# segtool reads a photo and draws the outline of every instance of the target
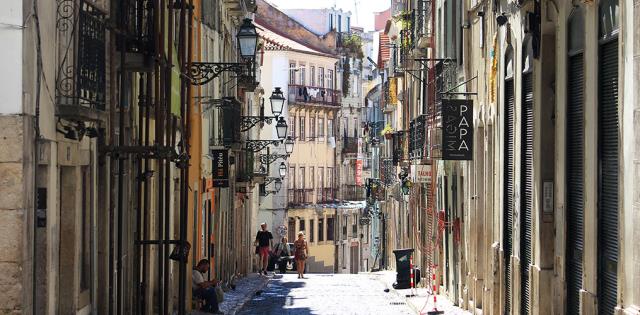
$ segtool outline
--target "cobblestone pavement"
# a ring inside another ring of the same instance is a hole
[[[281,278],[271,279],[264,290],[255,295],[237,314],[368,314],[416,314],[406,305],[404,300],[392,292],[384,292],[386,286],[374,276],[365,274],[354,275],[350,274],[309,274],[304,276],[308,279],[298,279],[296,274],[288,274]]]
[[[254,273],[240,279],[236,283],[236,289],[225,292],[224,299],[222,303],[219,306],[220,311],[227,315],[233,315],[249,300],[253,297],[256,291],[262,289],[269,279],[268,277],[262,276]],[[200,312],[200,311],[194,310],[190,315],[206,315],[211,313]]]

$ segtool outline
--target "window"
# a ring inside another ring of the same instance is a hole
[[[333,241],[334,239],[334,221],[335,221],[333,217],[329,217],[328,219],[327,217],[327,228],[326,239],[329,241]]]
[[[318,170],[318,183],[317,187],[319,188],[323,188],[323,177],[324,167],[319,167]]]
[[[320,241],[324,241],[324,219],[318,219],[318,240]]]
[[[329,17],[329,26],[330,30],[333,30],[334,28],[333,18],[333,14],[330,14]]]
[[[312,219],[310,221],[310,225],[309,240],[312,244],[314,241],[314,220]]]
[[[310,66],[310,85],[314,87],[316,86],[316,79],[315,74],[316,76],[315,70],[315,66]]]
[[[290,166],[289,169],[289,176],[287,176],[289,180],[289,188],[291,189],[295,189],[295,166]]]
[[[295,229],[295,219],[293,218],[289,218],[287,231],[288,233],[288,239],[290,242],[294,240],[295,240],[295,234],[296,236]]]
[[[326,183],[327,187],[333,187],[333,169],[332,167],[328,167],[327,170],[327,179]]]
[[[348,220],[348,216],[346,215],[343,216],[342,231],[342,238],[345,239],[347,238],[347,232]]]
[[[318,70],[318,82],[320,86],[320,87],[324,88],[325,87],[324,74],[324,69],[323,67],[319,67]]]
[[[315,131],[316,126],[315,123],[315,119],[314,117],[310,117],[309,127],[310,137],[310,138],[312,141],[315,140],[316,134],[316,129]]]
[[[334,123],[333,119],[328,119],[327,122],[327,137],[333,137],[334,135]]]
[[[357,138],[358,136],[358,125],[357,118],[354,118],[353,120],[353,124],[354,138]]]
[[[306,116],[300,116],[299,119],[299,135],[300,141],[305,141],[305,122]]]
[[[315,185],[315,171],[314,167],[310,167],[309,169],[310,173],[310,188],[313,189]]]
[[[296,63],[294,62],[290,62],[289,67],[289,84],[295,85],[296,84],[295,75],[296,69],[295,71],[296,65]]]
[[[305,219],[303,218],[302,217],[299,221],[299,231],[303,231],[307,230],[305,228]]]
[[[290,116],[289,121],[289,134],[294,140],[296,137],[295,127],[296,125],[296,117],[294,116]]]
[[[352,228],[352,236],[353,238],[357,238],[357,215],[355,214],[353,215]]]
[[[323,141],[324,139],[325,133],[324,118],[318,118],[317,135],[320,141]]]
[[[306,179],[305,174],[305,167],[300,167],[298,185],[299,183],[299,187],[297,188],[304,189],[305,187],[305,181]]]
[[[349,32],[350,30],[350,17],[346,17],[346,31]]]
[[[337,16],[338,32],[342,32],[343,31],[342,28],[342,16],[340,15]]]
[[[333,89],[334,85],[334,71],[332,70],[328,70],[327,88],[332,89]]]
[[[306,85],[306,67],[304,64],[300,64],[300,70],[299,68],[300,76],[300,81],[299,79],[300,85]]]

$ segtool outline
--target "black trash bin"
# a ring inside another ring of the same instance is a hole
[[[402,249],[392,250],[396,258],[396,282],[392,285],[396,289],[406,289],[410,288],[410,259],[415,249],[410,248],[408,249]]]

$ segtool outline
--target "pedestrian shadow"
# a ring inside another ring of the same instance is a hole
[[[241,310],[235,314],[247,315],[262,314],[266,315],[271,314],[314,314],[310,308],[306,307],[294,307],[295,300],[300,300],[305,298],[291,296],[291,291],[297,289],[305,287],[307,283],[300,281],[293,281],[281,277],[271,279],[264,290],[258,291],[251,300],[247,302]]]

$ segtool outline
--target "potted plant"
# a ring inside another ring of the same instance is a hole
[[[390,124],[387,124],[383,130],[381,131],[381,135],[383,135],[387,140],[392,139],[393,134],[394,130],[391,126]]]

